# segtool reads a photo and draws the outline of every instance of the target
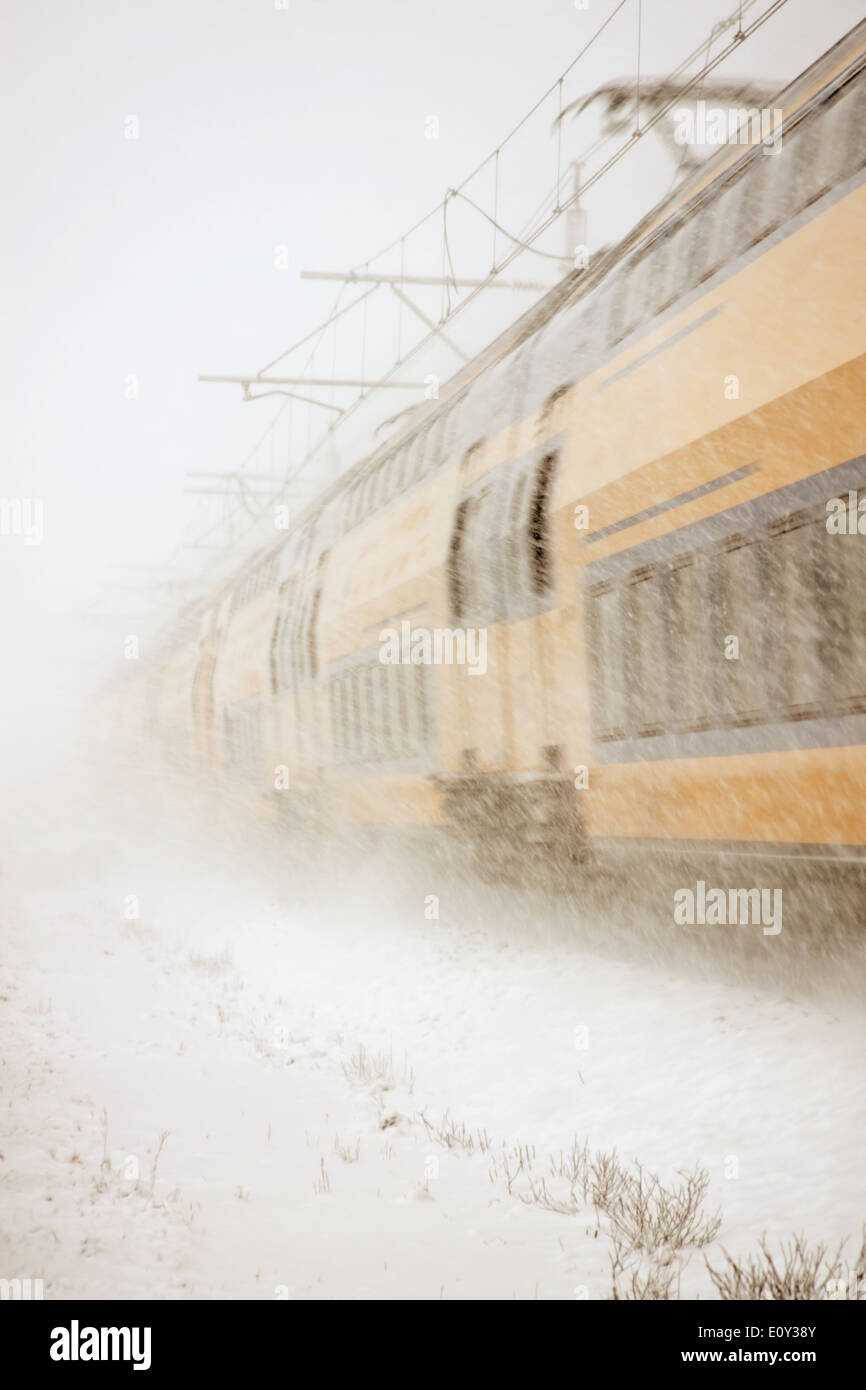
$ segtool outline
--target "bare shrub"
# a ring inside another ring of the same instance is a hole
[[[669,1248],[649,1253],[635,1249],[621,1233],[617,1232],[612,1235],[612,1248],[611,1252],[612,1296],[615,1301],[669,1301],[674,1294],[674,1284],[679,1297],[680,1275],[684,1263],[680,1253]]]
[[[581,1204],[573,1188],[561,1196],[549,1191],[546,1177],[536,1180],[530,1176],[528,1180],[529,1192],[518,1194],[521,1201],[528,1205],[537,1205],[559,1214],[568,1215],[577,1214],[581,1208]]]
[[[837,1300],[862,1301],[866,1296],[866,1227],[854,1266],[846,1267],[841,1258],[846,1241],[841,1242],[834,1253],[828,1257],[826,1244],[820,1242],[810,1248],[803,1234],[793,1235],[789,1244],[781,1244],[780,1254],[773,1256],[765,1235],[759,1243],[760,1255],[751,1255],[745,1260],[736,1260],[722,1248],[726,1266],[718,1270],[705,1261],[710,1276],[722,1301],[814,1301]]]
[[[721,1224],[721,1215],[705,1216],[702,1209],[709,1183],[709,1175],[706,1170],[696,1166],[692,1173],[679,1173],[680,1183],[667,1189],[656,1174],[645,1174],[641,1164],[635,1164],[636,1174],[625,1173],[625,1180],[614,1187],[604,1207],[613,1228],[632,1249],[653,1253],[665,1249],[677,1250],[708,1245],[715,1239]]]
[[[620,1163],[615,1149],[608,1151],[598,1151],[588,1163],[587,1172],[586,1193],[590,1198],[597,1212],[609,1212],[627,1186],[629,1180],[627,1171]]]

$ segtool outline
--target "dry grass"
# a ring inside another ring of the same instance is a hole
[[[330,1192],[330,1179],[326,1169],[324,1157],[320,1157],[320,1172],[319,1177],[313,1182],[314,1193],[317,1195],[323,1195]]]
[[[765,1237],[759,1242],[760,1254],[738,1261],[722,1249],[726,1266],[717,1270],[706,1260],[707,1268],[722,1301],[861,1301],[866,1299],[866,1228],[864,1228],[860,1249],[853,1266],[846,1266],[841,1259],[847,1241],[842,1241],[830,1257],[823,1242],[810,1247],[802,1234],[793,1236],[788,1246],[782,1243],[780,1252],[774,1256]]]
[[[334,1142],[334,1150],[344,1163],[354,1163],[358,1161],[360,1157],[360,1138],[356,1140],[354,1144],[345,1144],[340,1140],[340,1136],[336,1134]]]
[[[213,977],[226,973],[234,968],[234,948],[227,948],[217,955],[210,955],[199,953],[190,953],[187,957],[187,963],[189,967],[206,976]]]
[[[427,1131],[428,1136],[450,1150],[461,1149],[467,1153],[477,1152],[485,1153],[489,1151],[491,1144],[487,1131],[479,1129],[472,1133],[463,1122],[457,1122],[451,1118],[450,1112],[446,1110],[439,1122],[430,1121],[423,1112],[419,1116]]]
[[[414,1089],[415,1081],[414,1068],[409,1068],[399,1078],[395,1069],[392,1052],[381,1052],[369,1053],[361,1043],[348,1060],[342,1064],[344,1074],[351,1082],[363,1084],[375,1092],[389,1091],[397,1088],[398,1084],[411,1094]]]

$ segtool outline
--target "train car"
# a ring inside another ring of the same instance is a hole
[[[781,141],[730,144],[587,270],[573,273],[412,415],[398,434],[333,485],[272,548],[213,599],[197,637],[175,652],[161,674],[160,716],[218,780],[242,773],[303,822],[445,831],[474,846],[478,863],[495,874],[515,864],[564,865],[625,848],[671,848],[866,863],[866,541],[855,521],[866,502],[866,257],[866,28],[863,23],[779,95]],[[830,524],[842,505],[854,525]]]

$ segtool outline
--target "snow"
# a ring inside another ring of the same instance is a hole
[[[711,1175],[705,1210],[722,1212],[718,1243],[734,1254],[751,1253],[765,1231],[773,1244],[797,1232],[855,1251],[865,1212],[860,1172],[866,1118],[864,1017],[850,969],[774,986],[766,973],[750,982],[714,958],[704,968],[676,952],[607,945],[578,904],[477,885],[458,865],[396,847],[380,854],[350,843],[314,851],[231,800],[220,806],[206,788],[190,788],[148,754],[138,765],[72,767],[45,786],[19,792],[2,828],[2,1137],[0,1141],[0,1275],[44,1279],[45,1298],[560,1299],[611,1297],[610,1240],[591,1207],[566,1215],[524,1201],[525,1180],[507,1189],[500,1156],[517,1145],[531,1145],[537,1177],[575,1137],[670,1178],[701,1163]],[[681,1275],[682,1296],[713,1297],[701,1250],[693,1252]],[[473,1150],[438,1143],[431,1128],[452,1120],[473,1134]]]

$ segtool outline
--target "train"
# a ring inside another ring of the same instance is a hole
[[[866,865],[866,540],[856,521],[866,504],[866,255],[866,23],[857,26],[778,95],[781,138],[724,144],[621,240],[569,274],[440,390],[405,414],[393,435],[344,474],[215,592],[188,609],[166,641],[150,681],[149,714],[164,744],[223,787],[243,786],[290,823],[452,837],[493,877],[534,863],[544,872],[627,851],[709,853]]]

